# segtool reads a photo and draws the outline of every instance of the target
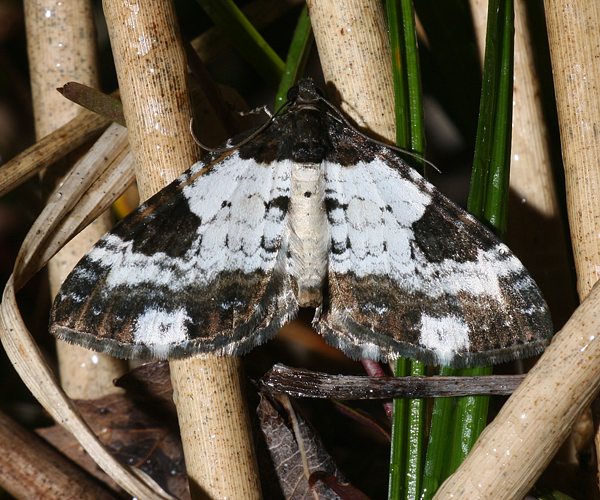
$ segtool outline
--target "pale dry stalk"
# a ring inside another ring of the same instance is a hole
[[[80,110],[78,106],[63,98],[55,89],[69,81],[75,81],[97,87],[95,31],[90,0],[76,0],[49,4],[39,0],[25,0],[24,5],[36,135],[39,140],[74,118]],[[116,390],[112,381],[125,372],[126,365],[122,361],[62,342],[57,340],[57,351],[61,381],[66,392],[73,398],[94,398]],[[55,295],[69,272],[90,247],[112,226],[108,212],[99,218],[76,237],[49,262],[48,267],[51,295]]]
[[[320,0],[308,0],[307,4],[329,96],[338,105],[354,120],[359,127],[364,127],[388,142],[395,143],[394,89],[391,68],[391,54],[384,12],[382,3],[376,0],[350,0],[344,2],[343,8],[336,2]]]
[[[545,467],[569,433],[576,419],[589,404],[600,388],[600,343],[598,339],[600,320],[597,311],[600,306],[600,286],[592,287],[598,278],[600,259],[599,235],[600,199],[596,196],[599,180],[600,145],[594,133],[600,125],[600,105],[598,101],[600,38],[597,28],[600,22],[600,6],[595,2],[548,1],[545,5],[566,182],[569,219],[577,271],[579,295],[584,300],[518,389],[483,434],[464,463],[441,487],[435,498],[522,498]]]
[[[170,182],[197,160],[198,152],[188,128],[192,114],[186,82],[186,63],[171,2],[160,0],[144,0],[131,5],[118,1],[104,0],[103,4],[109,30],[132,151],[136,162],[136,172],[142,200],[147,198]],[[209,496],[213,498],[260,498],[260,488],[251,432],[242,383],[241,365],[238,358],[205,356],[170,362],[171,373],[188,475],[193,497]]]
[[[530,16],[539,15],[542,6],[529,4],[524,0],[516,0],[515,5],[515,26],[512,149],[510,180],[509,219],[506,240],[509,246],[523,262],[538,284],[549,306],[556,330],[562,327],[577,305],[577,300],[566,238],[565,221],[562,220],[552,165],[552,150],[547,122],[543,107],[541,82],[537,74],[540,41],[536,46],[533,38],[535,34],[530,32]],[[591,411],[583,414],[564,448],[561,460],[577,464],[577,443],[589,441],[591,429]],[[482,59],[485,43],[488,3],[481,0],[472,0],[471,6]]]

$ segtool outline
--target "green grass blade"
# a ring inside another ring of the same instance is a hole
[[[498,90],[496,112],[494,116],[494,132],[488,178],[486,201],[482,218],[502,237],[506,230],[507,219],[512,129],[513,87],[514,45],[514,9],[513,0],[507,0],[503,10],[502,49],[498,79]]]
[[[255,68],[267,83],[278,84],[284,71],[284,63],[281,59],[259,33],[232,0],[196,0],[215,24],[220,27],[231,42],[245,59]]]
[[[387,0],[386,6],[392,57],[392,70],[394,86],[395,111],[396,131],[396,145],[403,148],[408,148],[411,142],[410,133],[408,104],[409,100],[408,95],[408,85],[406,79],[406,60],[402,32],[403,28],[401,14],[397,0]]]
[[[481,220],[487,223],[501,235],[506,225],[512,113],[513,9],[513,0],[490,0],[489,5],[485,56],[479,118],[473,168],[467,209]],[[453,472],[464,459],[485,426],[489,401],[488,397],[460,397],[452,404],[441,399],[435,400],[425,469],[424,498],[430,498],[445,478]],[[476,367],[471,369],[459,370],[444,369],[445,374],[480,375],[490,375],[492,371],[490,367]],[[436,463],[445,456],[444,465]]]
[[[387,0],[386,6],[392,55],[392,68],[394,83],[396,126],[396,143],[399,147],[424,154],[425,143],[422,98],[416,30],[412,0]],[[392,425],[392,442],[388,499],[417,498],[421,489],[424,435],[425,431],[424,400],[413,399],[409,400],[394,400],[394,413]],[[409,373],[413,375],[421,375],[425,373],[425,367],[422,363],[400,359],[398,363],[397,375]]]
[[[409,120],[408,124],[410,132],[409,137],[410,142],[402,146],[420,154],[424,154],[425,150],[425,141],[423,107],[423,100],[420,75],[419,56],[414,12],[412,0],[400,0],[401,15],[403,26],[402,33],[404,37],[404,50],[406,61],[406,80]]]
[[[393,407],[390,461],[388,499],[394,499],[405,498],[405,474],[407,450],[407,441],[408,399],[402,398],[393,400]],[[410,361],[405,358],[399,358],[396,364],[395,376],[407,376],[410,372]]]
[[[492,225],[501,236],[506,223],[506,198],[508,191],[508,177],[510,162],[510,156],[512,113],[512,95],[514,15],[512,0],[491,0],[489,6],[483,80],[479,119],[469,198],[467,208],[473,215],[489,223],[495,221]]]
[[[280,107],[286,103],[288,90],[297,82],[299,76],[304,71],[305,65],[313,43],[313,38],[311,25],[306,5],[301,12],[292,39],[286,60],[285,68],[278,89],[275,100],[275,108],[276,112]]]
[[[508,198],[512,120],[514,13],[513,0],[491,0],[489,4],[486,43],[486,50],[478,131],[471,184],[467,208],[473,215],[490,225],[501,237],[506,227],[507,206]],[[459,399],[456,415],[455,435],[457,439],[452,453],[451,466],[456,467],[463,461],[485,426],[489,401],[489,397],[466,397]],[[489,375],[493,370],[489,367],[478,367],[461,371],[465,375]]]
[[[457,398],[453,429],[452,434],[453,438],[451,451],[446,461],[445,474],[446,477],[453,473],[464,460],[485,427],[487,422],[487,415],[489,403],[489,397],[485,396],[469,396],[465,397]],[[492,371],[491,367],[475,367],[457,371],[456,375],[469,376],[476,376],[491,375]]]
[[[424,452],[425,418],[425,399],[410,399],[408,402],[408,432],[406,460],[405,483],[405,499],[411,499],[419,498],[423,476]],[[424,376],[426,372],[424,364],[417,361],[412,361],[410,372],[411,376]]]
[[[456,406],[456,398],[435,398],[431,418],[431,424],[425,462],[421,495],[421,500],[427,500],[431,499],[443,481],[447,476],[448,450],[453,450],[453,431],[454,413]],[[456,370],[451,369],[443,366],[440,370],[440,376],[450,376],[456,374]]]

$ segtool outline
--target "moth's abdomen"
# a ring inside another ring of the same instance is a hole
[[[300,164],[294,163],[292,167],[289,225],[290,233],[288,262],[290,273],[295,280],[297,286],[296,295],[300,307],[317,307],[321,305],[323,285],[327,275],[327,270],[330,238],[324,202],[325,192],[325,185],[323,172],[320,164]]]

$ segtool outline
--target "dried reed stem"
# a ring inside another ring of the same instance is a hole
[[[80,469],[37,436],[23,428],[0,411],[0,483],[4,491],[17,498],[42,498],[50,500],[57,499],[111,499],[115,496],[104,488],[93,478]]]
[[[191,109],[186,83],[186,64],[171,3],[160,0],[142,0],[132,10],[120,1],[103,0],[110,35],[132,151],[136,159],[136,173],[143,200],[166,185],[197,160],[198,152],[189,132]],[[172,380],[191,491],[194,497],[209,496],[213,498],[260,498],[260,489],[247,408],[241,386],[241,366],[238,358],[205,356],[171,362]]]
[[[392,143],[395,141],[395,124],[393,83],[391,69],[391,55],[382,3],[375,0],[353,0],[345,1],[342,9],[336,2],[308,0],[307,3],[320,59],[330,98],[336,102],[361,127],[365,127],[375,134]]]

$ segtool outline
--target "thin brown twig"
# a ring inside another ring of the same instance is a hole
[[[334,375],[289,367],[277,363],[261,380],[261,384],[273,392],[286,394],[297,397],[318,398],[328,398],[346,400],[409,398],[446,397],[473,395],[510,395],[524,379],[525,375],[503,375],[464,377],[441,376],[425,377],[407,377]]]

